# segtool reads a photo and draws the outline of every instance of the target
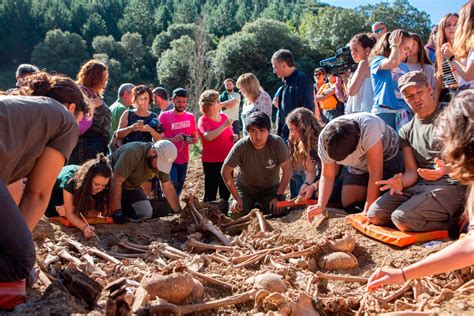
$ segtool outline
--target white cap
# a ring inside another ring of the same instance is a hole
[[[157,169],[164,173],[169,174],[173,163],[177,156],[177,150],[174,144],[167,140],[159,140],[152,146],[157,152]]]

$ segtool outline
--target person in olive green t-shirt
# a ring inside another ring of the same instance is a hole
[[[432,96],[432,90],[424,73],[419,71],[412,71],[400,77],[398,83],[402,96],[416,115],[410,122],[403,126],[399,132],[405,167],[405,171],[389,179],[375,182],[381,186],[380,190],[390,190],[372,204],[368,210],[367,215],[373,225],[389,226],[393,225],[401,231],[421,231],[444,230],[449,228],[451,222],[455,223],[463,205],[465,189],[458,181],[449,177],[450,167],[439,159],[441,152],[436,138],[434,120],[442,110]]]
[[[176,158],[177,154],[177,148],[169,141],[165,140],[161,140],[155,143],[135,142],[126,143],[111,155],[111,159],[114,172],[111,188],[111,208],[114,212],[114,219],[117,223],[127,221],[126,217],[134,219],[141,218],[148,218],[152,217],[153,211],[151,204],[141,186],[145,182],[157,176],[161,183],[162,189],[167,201],[175,213],[181,210],[174,186],[170,180],[169,173],[173,162]]]
[[[245,125],[249,135],[236,143],[225,159],[221,172],[225,182],[234,199],[230,208],[232,216],[242,216],[249,212],[256,203],[260,204],[264,213],[271,211],[275,215],[279,215],[281,210],[276,207],[276,201],[285,200],[284,193],[289,183],[291,176],[291,166],[287,147],[282,138],[270,133],[271,123],[269,117],[261,111],[252,112],[247,118]],[[237,184],[234,184],[233,171],[238,166]],[[282,169],[281,181],[279,174]]]

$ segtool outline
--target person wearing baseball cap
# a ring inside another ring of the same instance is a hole
[[[167,140],[160,140],[155,143],[137,142],[131,142],[122,146],[111,155],[112,166],[114,171],[111,183],[111,196],[110,204],[111,208],[114,212],[113,218],[116,223],[122,223],[128,221],[128,219],[151,218],[153,214],[153,209],[151,204],[142,188],[142,184],[156,176],[161,183],[161,187],[164,194],[169,205],[174,212],[179,212],[181,210],[175,189],[169,175],[173,163],[177,156],[177,150],[174,144]]]
[[[448,230],[453,233],[457,230],[452,228],[456,225],[463,206],[465,187],[456,180],[449,177],[450,167],[440,159],[440,142],[436,139],[434,121],[443,108],[442,104],[437,104],[432,94],[432,89],[425,74],[420,71],[413,71],[407,73],[399,78],[398,85],[403,98],[415,114],[412,120],[403,126],[399,132],[400,144],[404,160],[405,171],[389,179],[376,182],[385,193],[372,204],[367,214],[372,224],[383,226],[390,226],[395,225],[400,231],[417,231]]]

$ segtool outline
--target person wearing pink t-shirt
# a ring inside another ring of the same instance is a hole
[[[174,106],[173,110],[162,112],[158,118],[164,129],[164,139],[170,140],[176,147],[178,151],[178,155],[171,168],[170,177],[175,185],[178,196],[182,190],[185,181],[189,159],[189,144],[195,144],[197,141],[197,133],[195,119],[194,115],[185,111],[187,105],[188,95],[187,91],[182,88],[178,88],[173,91],[172,101]]]
[[[202,142],[202,160],[205,179],[205,188],[204,201],[212,201],[216,200],[218,190],[220,198],[227,202],[230,196],[230,193],[220,173],[224,161],[234,144],[234,140],[239,136],[234,134],[232,128],[232,120],[228,118],[225,114],[219,112],[220,108],[219,93],[214,90],[206,90],[201,95],[199,101],[200,110],[203,115],[199,118],[198,125],[198,132]]]

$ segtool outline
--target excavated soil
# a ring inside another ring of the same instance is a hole
[[[414,300],[414,293],[410,288],[401,297],[390,302],[382,308],[367,304],[395,292],[401,286],[390,286],[366,296],[365,284],[339,281],[322,281],[309,287],[307,276],[319,270],[328,273],[367,277],[378,267],[383,264],[395,267],[403,267],[419,260],[445,247],[452,242],[447,240],[440,244],[433,246],[418,244],[402,248],[387,245],[369,238],[355,231],[341,215],[341,210],[330,210],[330,218],[317,217],[312,224],[307,223],[305,210],[299,209],[282,218],[268,219],[275,235],[271,246],[288,245],[300,251],[309,245],[321,245],[321,251],[313,255],[315,262],[328,251],[324,245],[327,239],[339,238],[349,234],[355,236],[356,244],[353,254],[358,260],[357,267],[347,270],[326,271],[313,264],[302,268],[290,268],[283,273],[264,260],[239,269],[201,257],[188,251],[185,245],[192,226],[185,216],[174,215],[162,218],[147,220],[139,223],[96,225],[96,231],[100,241],[96,239],[85,240],[77,229],[65,227],[43,219],[34,232],[34,237],[37,247],[37,262],[43,262],[48,255],[58,250],[58,247],[67,247],[70,253],[79,258],[82,256],[71,247],[66,246],[65,237],[78,241],[85,246],[90,246],[112,253],[125,252],[117,244],[125,238],[137,244],[148,245],[154,241],[159,241],[186,252],[192,255],[192,260],[178,263],[169,260],[165,262],[169,266],[157,266],[147,258],[137,258],[119,259],[124,268],[119,269],[97,257],[95,261],[107,275],[90,275],[105,288],[109,283],[123,276],[135,281],[140,282],[144,274],[153,272],[163,274],[182,270],[182,264],[189,264],[197,267],[200,272],[232,284],[232,290],[203,282],[205,289],[203,301],[210,301],[246,291],[252,288],[246,280],[250,277],[266,271],[281,273],[292,291],[304,291],[310,289],[307,293],[313,300],[313,306],[322,315],[349,315],[357,312],[362,301],[365,305],[362,311],[373,315],[383,312],[404,311],[418,309],[438,314],[474,314],[474,296],[471,291],[455,292],[439,302],[433,303],[437,293],[426,296],[425,306]],[[12,314],[44,315],[57,314],[104,314],[108,291],[103,290],[96,306],[91,310],[84,301],[74,298],[57,280],[48,287],[39,281],[27,289],[28,297],[26,303],[18,306]],[[186,184],[184,190],[192,188],[198,198],[202,199],[204,188],[200,161],[192,161],[190,165]],[[229,314],[253,314],[258,312],[252,301],[244,304],[233,305],[202,313],[196,315]],[[431,279],[442,289],[458,277],[465,283],[474,276],[469,269],[459,272],[442,274]],[[54,265],[58,269],[74,268],[71,264],[62,260]],[[210,234],[206,233],[201,241],[219,244]],[[258,229],[258,225],[251,224],[248,229],[250,235]],[[189,300],[185,303],[197,303]]]

